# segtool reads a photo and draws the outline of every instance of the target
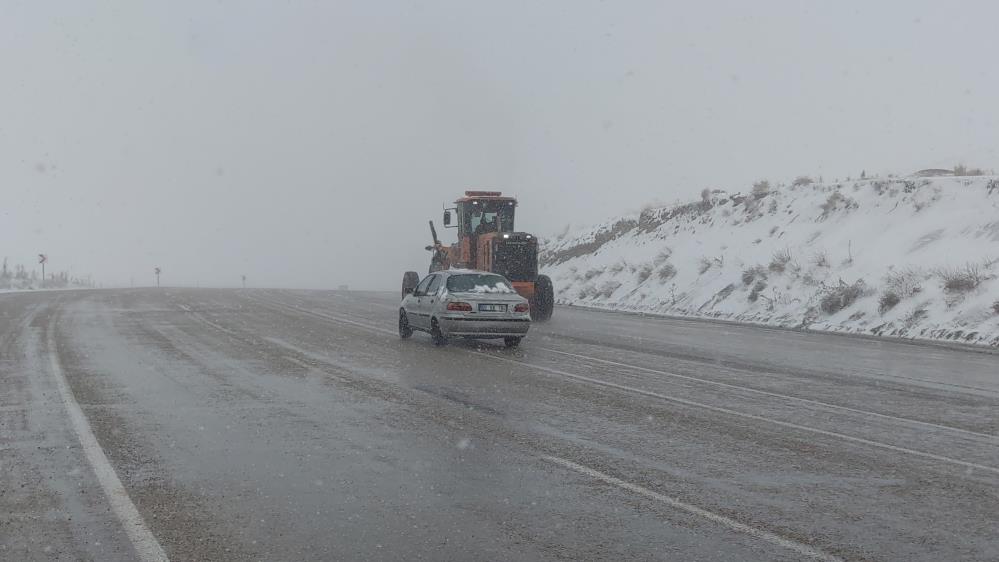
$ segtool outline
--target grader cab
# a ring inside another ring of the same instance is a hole
[[[445,228],[456,228],[458,241],[446,247],[439,240],[432,220],[430,226],[433,244],[426,249],[432,252],[430,272],[451,268],[462,268],[493,272],[505,276],[513,285],[515,290],[530,301],[532,318],[541,321],[549,319],[553,310],[554,298],[552,281],[547,276],[538,274],[538,239],[529,233],[515,231],[516,198],[505,197],[499,191],[466,191],[464,196],[455,201],[454,207],[444,210],[443,221]],[[419,277],[415,272],[407,272],[403,280],[403,296],[412,291]]]

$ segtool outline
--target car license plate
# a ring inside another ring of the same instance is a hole
[[[506,312],[508,306],[504,304],[479,304],[478,310],[481,312]]]

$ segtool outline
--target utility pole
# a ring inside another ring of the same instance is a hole
[[[159,267],[155,267],[154,270],[156,276],[157,284],[158,289],[160,286],[160,280],[161,268]]]
[[[38,255],[42,270],[42,275],[41,284],[43,288],[45,285],[45,265],[48,260],[47,255],[40,253]]]
[[[244,273],[241,277],[242,281],[242,288],[245,289],[246,287],[246,276]]]

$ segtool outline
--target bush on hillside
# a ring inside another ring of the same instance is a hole
[[[744,285],[749,286],[751,283],[758,278],[765,280],[767,276],[766,270],[762,266],[758,265],[745,269],[742,273],[742,280]]]
[[[959,164],[954,166],[953,171],[954,176],[979,176],[986,175],[986,171],[980,168],[971,168],[963,164]]]
[[[968,262],[965,266],[956,268],[939,268],[934,272],[936,276],[942,280],[946,291],[953,292],[966,292],[976,289],[984,281],[985,276],[980,265]]]
[[[791,261],[792,257],[789,249],[785,247],[785,249],[774,252],[768,270],[779,273],[783,273],[788,265]]]
[[[760,199],[764,197],[769,193],[771,188],[768,180],[760,180],[760,181],[753,183],[752,194],[756,199]]]
[[[891,271],[885,275],[884,284],[886,291],[894,293],[901,298],[906,298],[918,293],[922,290],[921,284],[924,276],[923,272],[917,268],[911,267],[903,269]]]
[[[828,257],[828,255],[825,250],[818,250],[813,254],[811,262],[816,266],[826,268],[830,267],[830,263]]]
[[[648,280],[651,276],[654,270],[653,264],[643,264],[637,271],[636,276],[639,284],[643,283]]]
[[[827,199],[820,207],[823,211],[822,216],[825,217],[834,212],[840,209],[848,209],[857,208],[858,206],[857,202],[853,199],[843,195],[839,191],[835,191],[829,195]]]
[[[662,250],[655,256],[653,260],[653,264],[657,266],[667,262],[672,254],[672,250],[667,247]]]
[[[879,313],[883,314],[896,306],[901,300],[898,294],[889,290],[881,294],[879,301]]]
[[[617,289],[621,287],[622,283],[618,281],[612,279],[604,282],[604,283],[600,288],[596,296],[599,296],[605,298],[610,298]]]
[[[767,285],[765,280],[761,279],[756,282],[747,299],[751,302],[756,302],[758,299],[761,292],[766,289]]]
[[[675,276],[677,272],[676,267],[669,263],[665,263],[658,271],[658,275],[659,279],[663,282],[667,281]]]
[[[850,306],[859,298],[864,295],[867,290],[866,285],[862,279],[852,284],[847,284],[841,280],[839,285],[834,287],[826,287],[820,299],[820,307],[822,311],[828,314],[833,314]]]

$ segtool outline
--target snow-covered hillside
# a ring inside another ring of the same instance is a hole
[[[673,207],[647,209],[638,216],[624,217],[594,228],[571,231],[546,242],[541,260],[543,272],[553,277],[559,303],[669,314],[719,318],[774,325],[912,338],[929,338],[999,346],[999,178],[992,176],[870,179],[829,184],[809,183],[803,178],[787,186],[758,185],[748,194],[703,191],[701,201]]]

